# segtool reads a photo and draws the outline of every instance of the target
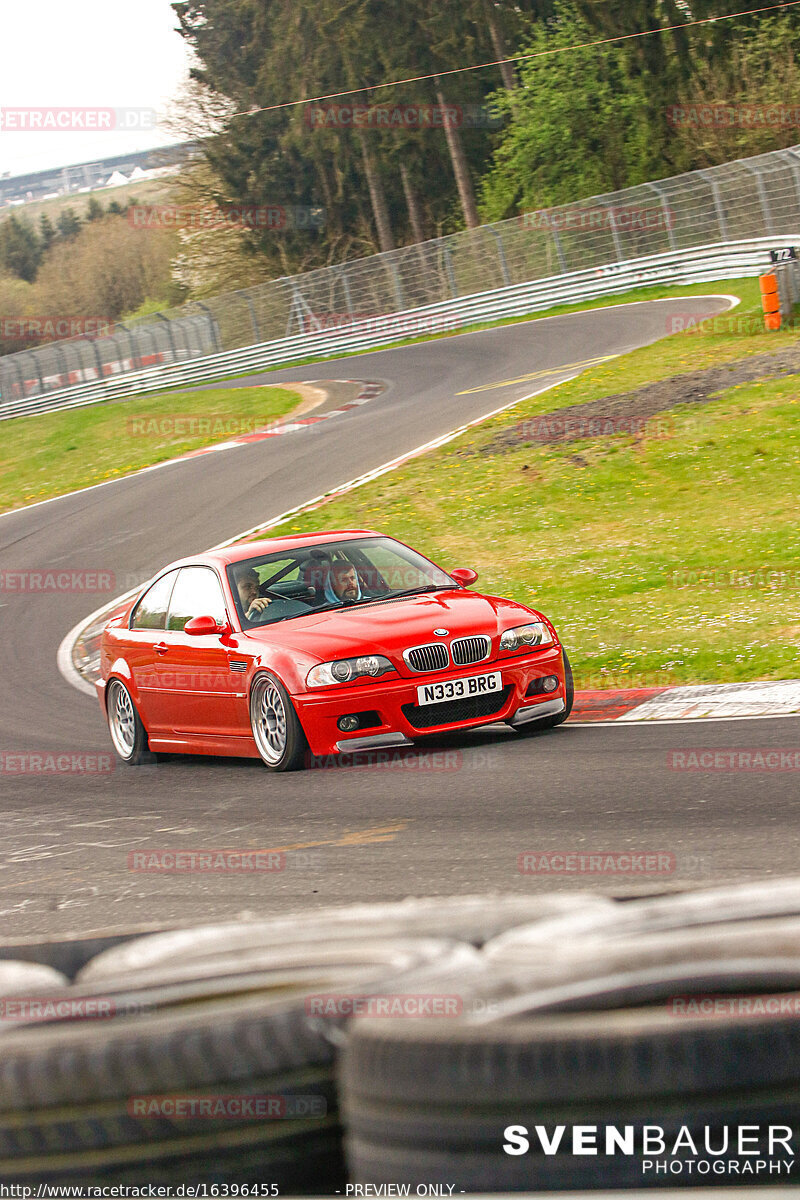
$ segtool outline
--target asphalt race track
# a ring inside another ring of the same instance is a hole
[[[796,778],[791,772],[698,774],[667,769],[668,750],[689,747],[796,747],[798,718],[652,725],[575,727],[524,739],[499,726],[446,742],[426,767],[317,770],[271,777],[256,760],[171,759],[151,767],[85,775],[0,772],[0,916],[6,937],[116,929],[146,922],[201,921],[235,914],[428,894],[600,887],[618,894],[796,873]],[[61,639],[84,616],[173,558],[203,550],[479,417],[576,373],[587,360],[619,353],[665,336],[670,313],[724,311],[728,302],[697,299],[634,305],[528,323],[242,380],[243,384],[332,377],[383,380],[387,390],[369,404],[300,432],[173,465],[0,517],[0,570],[101,570],[115,573],[116,590],[99,595],[0,593],[0,750],[5,754],[111,755],[111,745],[97,705],[62,679],[55,660]],[[138,849],[286,849],[287,869],[273,874],[149,874],[130,871],[127,856]],[[657,852],[674,856],[674,870],[649,879],[519,874],[518,855],[534,850]]]

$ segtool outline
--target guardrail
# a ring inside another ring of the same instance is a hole
[[[205,355],[189,361],[174,362],[0,404],[0,419],[85,406],[104,401],[216,381],[238,374],[255,372],[308,357],[338,357],[407,340],[411,328],[422,327],[452,331],[478,323],[525,315],[560,305],[585,302],[650,285],[708,282],[761,274],[776,243],[800,242],[799,234],[693,247],[686,250],[658,254],[496,289],[379,317],[372,317],[337,328],[303,333],[218,354]]]

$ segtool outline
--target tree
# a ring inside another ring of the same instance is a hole
[[[60,240],[54,245],[41,268],[37,282],[37,299],[42,311],[67,313],[77,316],[100,316],[110,321],[117,320],[124,313],[136,310],[148,299],[160,299],[167,305],[172,300],[171,263],[177,247],[177,239],[173,231],[135,229],[122,217],[111,217],[87,225],[70,241]]]
[[[36,311],[35,296],[35,286],[15,276],[0,274],[0,310],[6,318],[13,319],[0,323],[0,355],[6,355],[30,348],[30,339],[25,335],[24,325],[16,329],[13,318],[26,318]]]
[[[421,110],[436,104],[436,89],[430,81],[393,88],[372,86],[414,74],[432,74],[493,56],[491,22],[508,37],[525,15],[542,6],[546,1],[466,0],[467,14],[462,15],[463,0],[444,0],[432,9],[426,0],[410,0],[402,6],[389,6],[380,0],[205,0],[179,0],[174,5],[182,32],[200,61],[193,78],[211,97],[227,99],[229,107],[216,135],[203,144],[210,166],[232,196],[250,201],[260,188],[274,192],[284,187],[295,203],[324,204],[328,214],[328,229],[317,240],[282,240],[289,258],[315,250],[321,262],[363,245],[362,253],[418,238],[422,224],[432,231],[474,223],[473,181],[485,167],[493,136],[484,129],[346,127],[313,124],[311,106],[249,115],[249,110],[300,98],[346,92],[341,103],[389,106],[401,104]],[[482,104],[500,75],[496,70],[441,81],[444,100],[457,104]],[[261,241],[258,250],[269,256],[271,247]],[[442,170],[442,159],[451,163],[452,171]]]
[[[612,191],[655,177],[648,148],[649,128],[641,116],[645,103],[642,81],[630,76],[624,48],[610,46],[530,59],[519,67],[522,86],[509,97],[499,93],[497,100],[509,114],[509,121],[483,184],[483,212],[486,220],[504,219],[523,209],[538,209]],[[587,27],[574,8],[563,5],[556,19],[534,32],[526,51],[532,53],[562,45],[571,46],[590,40]]]
[[[791,14],[765,15],[757,26],[747,25],[724,54],[696,55],[692,74],[681,90],[676,107],[689,115],[675,121],[672,133],[678,156],[691,169],[701,169],[727,161],[751,156],[794,145],[797,141],[797,126],[794,120],[784,123],[774,116],[789,111],[787,98],[798,95],[800,80],[796,43],[798,35],[797,20]],[[694,119],[691,114],[705,106],[727,109],[721,121],[709,123]]]
[[[47,213],[43,212],[40,217],[39,226],[39,236],[43,253],[47,252],[57,236],[57,232],[50,219]]]
[[[65,239],[69,239],[75,237],[80,231],[82,227],[81,219],[77,215],[72,208],[65,208],[60,214],[57,221],[57,226],[60,236]]]
[[[90,223],[101,219],[106,215],[106,211],[96,197],[91,196],[88,205],[86,213],[86,221]]]
[[[27,282],[32,282],[35,278],[41,261],[42,247],[36,232],[28,222],[13,214],[0,225],[0,269]]]

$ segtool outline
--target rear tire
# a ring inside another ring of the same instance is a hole
[[[120,679],[112,679],[108,685],[106,696],[106,709],[110,735],[116,753],[121,762],[127,765],[135,766],[154,761],[154,756],[150,753],[147,733],[128,689]]]
[[[268,770],[275,772],[284,772],[302,769],[309,748],[306,737],[286,689],[275,676],[264,672],[255,677],[250,698],[250,717],[252,734],[261,758]]]
[[[532,720],[514,730],[519,734],[525,735],[549,730],[558,726],[565,722],[571,713],[574,701],[574,682],[572,668],[566,650],[562,647],[562,651],[565,680],[565,708],[561,713],[538,720]]]

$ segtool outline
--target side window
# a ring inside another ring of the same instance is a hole
[[[178,575],[178,571],[171,571],[155,582],[142,598],[136,608],[131,625],[132,629],[164,629],[165,625],[166,615],[173,586]]]
[[[167,629],[182,631],[189,619],[199,616],[213,616],[220,625],[226,620],[226,612],[222,591],[216,575],[209,567],[185,567],[180,570],[171,598],[167,623]]]

